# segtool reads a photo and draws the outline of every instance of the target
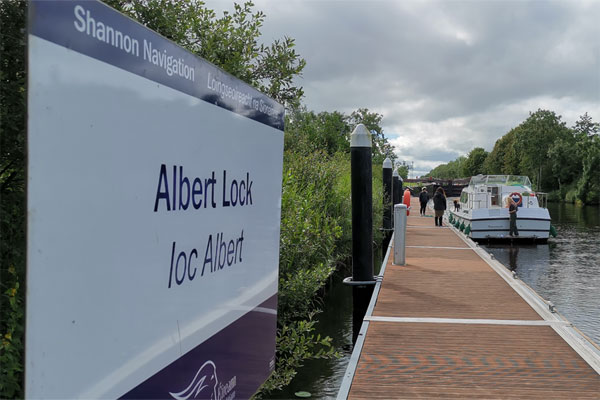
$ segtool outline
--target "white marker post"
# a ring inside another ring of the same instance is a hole
[[[393,265],[405,265],[405,252],[406,234],[407,212],[407,206],[404,204],[398,204],[394,206],[394,254]]]

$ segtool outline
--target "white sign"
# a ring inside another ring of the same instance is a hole
[[[231,349],[211,345],[211,357],[201,345],[222,335],[236,336],[234,323],[257,328],[267,345],[246,368],[263,369],[262,381],[270,372],[274,355],[283,139],[283,107],[204,61],[197,58],[99,2],[38,2],[32,4],[29,41],[28,266],[26,352],[26,396],[33,398],[102,398],[123,396],[196,349],[193,371],[177,368],[178,379],[160,383],[166,391],[135,392],[148,397],[182,394],[202,366],[219,366],[220,385],[212,387],[219,398],[243,397],[262,382],[244,383],[243,355],[226,353],[236,361],[217,359]],[[242,340],[253,332],[249,327],[237,334]]]

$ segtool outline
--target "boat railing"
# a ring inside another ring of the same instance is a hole
[[[539,207],[546,208],[547,208],[547,193],[543,192],[536,192],[536,196],[538,200],[538,203]]]

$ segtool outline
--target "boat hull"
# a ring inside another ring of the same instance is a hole
[[[461,212],[453,211],[449,211],[448,217],[457,228],[463,227],[462,231],[469,237],[474,240],[493,240],[512,239],[509,235],[509,226],[510,222],[507,208],[499,208],[497,209],[479,209]],[[550,233],[551,220],[548,210],[544,208],[524,209],[519,208],[517,219],[517,227],[519,234],[519,239],[526,239],[538,241],[547,241]]]

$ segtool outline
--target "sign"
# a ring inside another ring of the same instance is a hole
[[[28,216],[26,350],[26,396],[30,398],[198,398],[229,399],[250,397],[274,369],[284,107],[247,85],[98,1],[32,1],[29,8],[28,159]]]

